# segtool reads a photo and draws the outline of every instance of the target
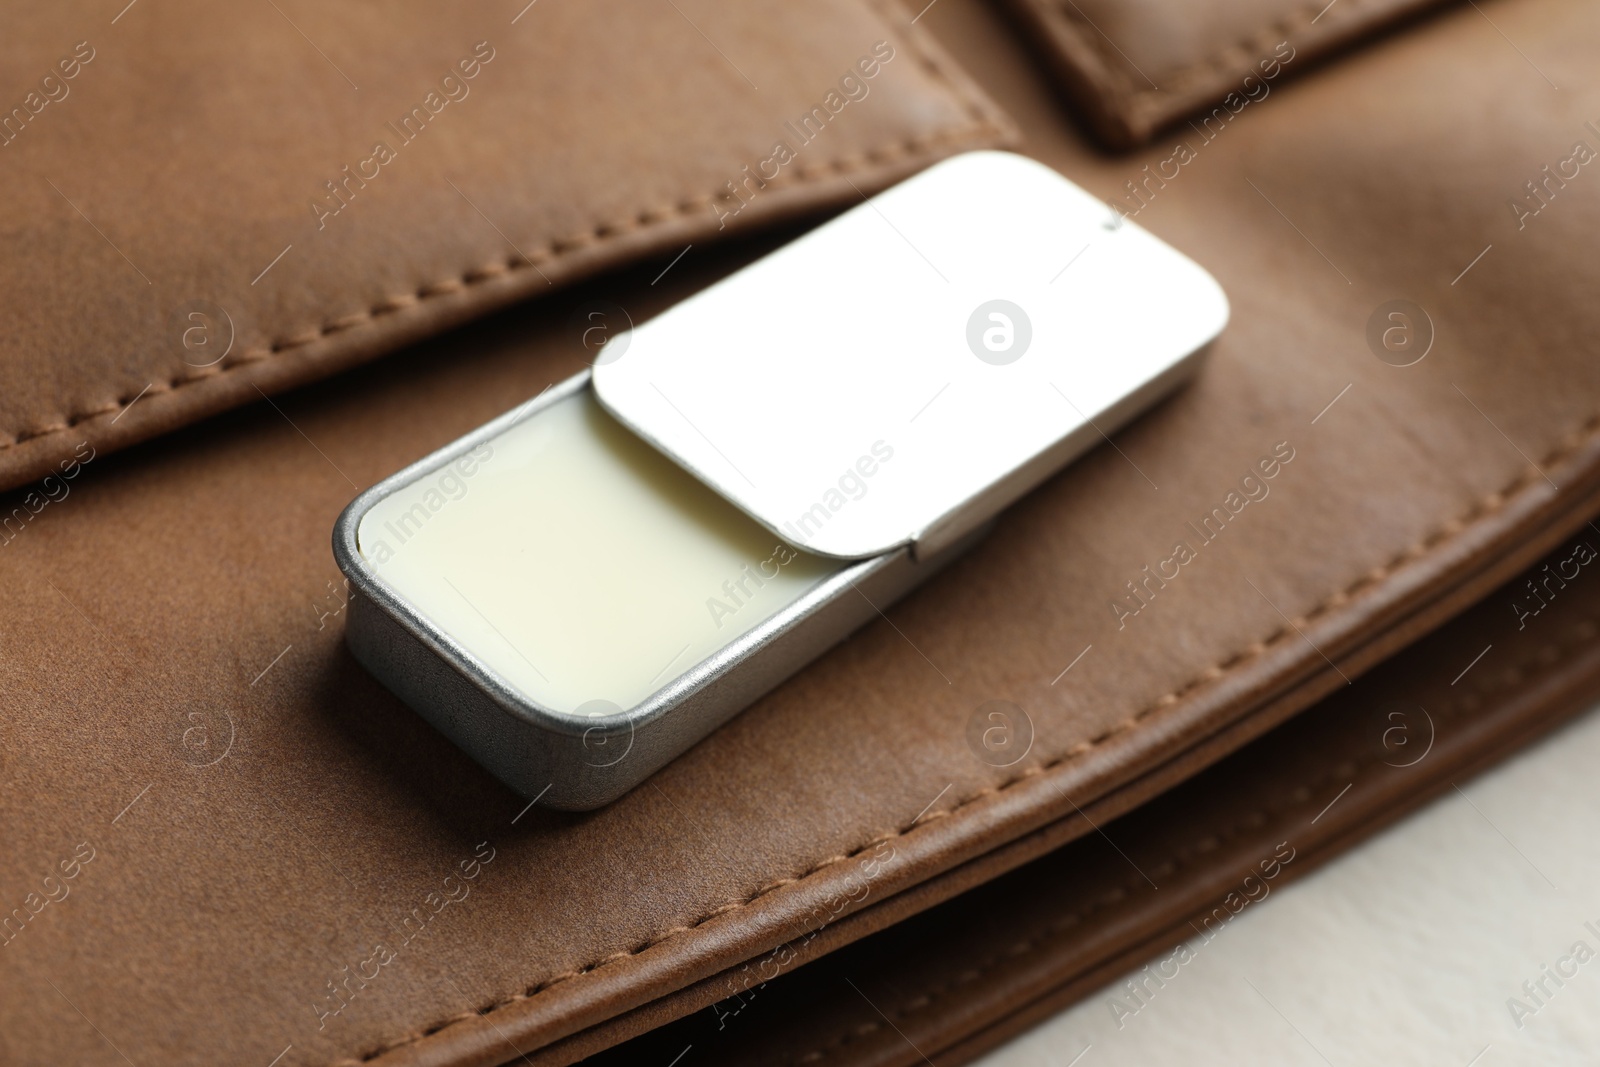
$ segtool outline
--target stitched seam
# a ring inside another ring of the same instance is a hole
[[[169,393],[201,381],[213,379],[309,345],[331,335],[369,326],[390,315],[409,310],[439,297],[459,295],[474,286],[602,244],[621,235],[647,229],[675,219],[711,209],[712,196],[701,196],[665,206],[644,209],[629,217],[596,225],[588,230],[553,240],[529,252],[525,259],[520,253],[487,262],[451,277],[418,286],[415,290],[386,297],[364,311],[341,317],[233,355],[213,367],[191,369],[149,386],[140,396]],[[830,162],[800,168],[795,177],[783,176],[767,183],[770,188],[802,185],[835,173],[847,173],[870,164],[887,164],[899,158],[928,153],[947,143],[964,140],[979,132],[1000,132],[991,122],[896,141],[874,150],[844,156]],[[66,432],[90,420],[127,410],[139,397],[129,393],[110,403],[71,413],[63,419],[30,431],[12,432],[7,440],[0,440],[0,453],[32,440]]]
[[[140,395],[126,394],[113,402],[75,412],[34,430],[0,434],[0,454],[25,442],[68,431],[89,420],[126,411],[139,396],[168,393],[199,381],[220,377],[242,367],[266,361],[335,334],[372,325],[385,316],[409,310],[436,298],[461,294],[472,287],[603,244],[618,237],[711,209],[715,197],[707,195],[683,199],[669,205],[642,208],[630,215],[597,224],[588,229],[550,240],[530,251],[496,259],[378,301],[365,311],[344,315],[228,357],[214,367],[194,368],[148,386]],[[845,155],[824,164],[805,165],[766,183],[773,188],[803,185],[836,173],[847,173],[872,164],[884,165],[905,157],[927,154],[946,144],[965,140],[979,133],[1006,134],[1005,127],[971,85],[955,78],[927,51],[919,29],[913,26],[905,37],[920,65],[965,109],[973,124],[905,138],[874,149]],[[895,24],[904,20],[885,13],[893,0],[871,0],[881,17]]]
[[[869,0],[879,17],[891,25],[900,28],[917,61],[936,81],[944,86],[963,106],[976,125],[988,128],[998,133],[1004,133],[1006,124],[988,105],[987,98],[978,92],[976,85],[968,79],[955,77],[933,57],[936,46],[930,34],[906,19],[909,13],[899,6],[897,0]]]
[[[1136,898],[1132,895],[1146,884],[1142,878],[1134,878],[1101,894],[1092,902],[1055,918],[1046,926],[1035,930],[1003,951],[986,956],[977,968],[968,968],[929,987],[891,1012],[890,1019],[903,1019],[930,1006],[940,998],[991,973],[1002,963],[1036,953],[1055,935],[1064,934],[1083,920],[1105,910],[1131,906]],[[1212,832],[1190,843],[1152,869],[1157,876],[1181,871],[1194,853],[1212,851],[1234,839],[1246,828],[1255,829],[1252,820],[1264,820],[1271,815],[1281,815],[1284,809],[1307,803],[1310,790],[1320,787],[1337,774],[1331,771],[1309,785],[1300,788],[1308,793],[1302,800],[1296,793],[1289,801],[1266,805],[1240,817],[1225,830]],[[816,1063],[829,1053],[882,1029],[884,1022],[873,1020],[842,1032],[827,1043],[790,1061],[794,1065]]]
[[[1125,103],[1137,109],[1152,100],[1186,88],[1186,82],[1201,82],[1211,73],[1225,73],[1234,68],[1229,62],[1230,57],[1242,50],[1254,54],[1274,37],[1287,36],[1310,25],[1326,5],[1318,3],[1272,22],[1261,29],[1220,47],[1210,55],[1163,74],[1161,80],[1168,87],[1155,89],[1127,88],[1123,94]],[[1108,40],[1092,25],[1068,12],[1067,7],[1077,8],[1070,0],[1063,0],[1054,7],[1055,14],[1079,40],[1098,56],[1105,72],[1119,71],[1126,86],[1134,85],[1130,61],[1108,48]],[[1367,0],[1346,0],[1346,5],[1336,14],[1329,10],[1323,17],[1332,16],[1326,24],[1331,27],[1368,15]]]
[[[1467,529],[1470,524],[1494,516],[1521,489],[1544,482],[1543,469],[1557,464],[1600,434],[1600,415],[1592,416],[1578,429],[1567,433],[1539,464],[1524,469],[1501,490],[1482,497],[1461,516],[1446,520],[1431,534],[1394,556],[1387,564],[1375,567],[1270,635],[1201,672],[1194,679],[1094,737],[1077,743],[1048,762],[1030,767],[998,786],[986,786],[956,802],[951,808],[927,814],[903,828],[879,834],[850,851],[824,859],[802,873],[768,883],[745,898],[724,903],[689,924],[672,927],[631,949],[615,952],[586,965],[557,974],[518,993],[471,1011],[459,1013],[409,1036],[373,1050],[355,1059],[340,1060],[339,1064],[365,1064],[386,1053],[432,1035],[457,1022],[489,1014],[542,993],[555,985],[635,956],[725,915],[743,908],[777,890],[801,882],[833,866],[848,861],[883,842],[903,837],[918,827],[957,814],[972,805],[1076,759],[1110,739],[1141,725],[1148,716],[1174,705],[1188,693],[1218,679],[1267,651],[1271,646],[1313,620]]]
[[[1001,965],[1042,951],[1046,943],[1088,917],[1105,910],[1132,906],[1136,898],[1130,895],[1147,884],[1142,877],[1106,891],[1093,902],[1053,919],[1046,927],[1035,927],[1031,933],[1002,952],[989,954],[977,968],[968,968],[927,988],[889,1013],[889,1019],[904,1019],[932,1005],[938,999],[993,972]],[[1158,876],[1181,871],[1196,852],[1209,852],[1239,836],[1245,829],[1258,829],[1269,818],[1282,819],[1290,809],[1309,803],[1312,791],[1330,781],[1360,773],[1380,762],[1379,755],[1370,753],[1346,771],[1339,764],[1309,784],[1298,787],[1287,798],[1265,804],[1233,820],[1226,829],[1204,835],[1179,849],[1154,869]],[[1589,628],[1568,644],[1554,639],[1526,653],[1511,666],[1492,676],[1491,684],[1478,686],[1479,694],[1529,681],[1553,670],[1563,656],[1600,636],[1592,614],[1582,620]],[[837,1034],[830,1041],[790,1061],[793,1065],[817,1063],[829,1053],[882,1029],[884,1023],[875,1019]],[[1532,661],[1537,667],[1530,676],[1520,672]]]

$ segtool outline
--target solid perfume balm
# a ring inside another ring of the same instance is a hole
[[[632,709],[662,684],[785,607],[842,565],[798,550],[781,541],[610,417],[585,389],[529,414],[457,461],[377,502],[363,517],[357,534],[360,551],[376,576],[533,703],[558,711],[594,716]]]

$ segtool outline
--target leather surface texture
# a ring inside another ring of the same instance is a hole
[[[0,342],[0,487],[44,477],[86,439],[100,454],[377,356],[498,307],[644,255],[658,254],[878,188],[954,150],[1003,141],[1007,123],[898,11],[880,2],[753,3],[445,5],[408,1],[378,9],[284,2],[243,9],[186,1],[130,5],[113,19],[96,3],[49,4],[15,12],[0,49],[0,66],[14,74],[0,127],[0,189],[10,209],[0,235],[0,275],[11,316]]]
[[[771,247],[753,238],[662,257],[456,330],[379,362],[108,456],[71,432],[55,479],[0,501],[31,515],[0,547],[0,675],[8,714],[0,722],[0,916],[23,913],[0,953],[0,1060],[17,1063],[234,1062],[290,1065],[566,1063],[673,1017],[738,997],[754,972],[768,979],[1084,837],[1327,697],[1517,574],[1600,511],[1594,233],[1600,210],[1579,175],[1520,227],[1506,200],[1566,157],[1600,104],[1591,58],[1600,41],[1600,12],[1575,0],[1516,0],[1446,14],[1283,85],[1139,206],[1137,221],[1201,262],[1230,294],[1234,317],[1196,382],[1010,510],[973,553],[609,808],[580,817],[527,807],[386,693],[342,647],[343,592],[327,543],[334,518],[354,493],[583,366],[569,321],[586,300],[612,301],[638,322]],[[919,20],[1023,128],[1028,151],[1108,201],[1171,149],[1106,159],[1065,118],[1009,24],[978,3],[945,0]],[[1425,310],[1432,344],[1408,367],[1367,336],[1401,298]],[[984,739],[999,701],[1009,730],[1004,760]],[[1093,247],[1060,250],[1065,280],[1093,264]],[[916,113],[961,111],[939,90]],[[857,58],[845,40],[827,70]]]
[[[1589,529],[1458,618],[1293,720],[1181,785],[1070,845],[772,982],[715,1011],[703,1011],[588,1060],[594,1067],[662,1062],[692,1045],[697,1063],[906,1067],[931,1060],[947,1067],[967,1061],[1099,987],[1111,1020],[1127,1027],[1181,977],[1240,916],[1350,846],[1546,731],[1600,698],[1600,584],[1585,576],[1523,627],[1514,608],[1548,572],[1570,564],[1579,543],[1596,552],[1600,533]]]
[[[1439,4],[1440,0],[1213,0],[1187,3],[1155,0],[1005,0],[1008,7],[1086,123],[1110,146],[1126,148],[1149,141],[1163,128],[1189,115],[1213,134],[1225,129],[1240,112],[1266,99],[1280,83],[1340,47]]]

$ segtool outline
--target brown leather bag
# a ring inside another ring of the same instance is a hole
[[[1126,156],[1093,148],[1035,66],[1027,28],[972,0],[912,11],[856,0],[799,6],[678,1],[436,10],[135,3],[117,13],[63,4],[19,13],[7,48],[35,88],[13,87],[1,267],[14,311],[0,342],[4,716],[0,718],[0,1059],[6,1062],[567,1063],[688,1015],[725,1036],[728,1061],[906,1060],[893,1028],[955,1063],[1126,966],[1170,948],[1172,932],[1214,907],[1239,859],[1292,839],[1291,878],[1458,772],[1529,736],[1594,692],[1589,603],[1577,587],[1548,608],[1569,629],[1523,644],[1506,593],[1417,643],[1554,550],[1560,564],[1600,503],[1600,387],[1583,340],[1595,334],[1593,204],[1560,169],[1600,103],[1590,64],[1600,16],[1575,0],[1528,0],[1445,10],[1312,66],[1309,44],[1233,111],[1221,75],[1169,112],[1209,106]],[[1205,265],[1229,292],[1234,316],[1197,382],[1010,510],[973,553],[615,804],[582,816],[528,807],[391,697],[342,647],[344,598],[327,533],[353,493],[583,366],[572,313],[601,300],[640,320],[798,232],[821,208],[848,204],[954,150],[1015,142]],[[876,931],[920,945],[926,1000],[884,1001],[892,1028],[818,992],[834,964],[804,965]],[[1364,703],[1405,693],[1448,718],[1438,751],[1410,777],[1376,769]],[[767,189],[743,174],[878,41],[896,56]],[[1431,695],[1477,651],[1495,643],[1471,684],[1556,649],[1547,684],[1478,690],[1445,712]],[[1028,756],[996,767],[967,743],[972,718],[993,699],[1024,710]],[[1165,48],[1174,70],[1205,61],[1215,37],[1161,37],[1154,7],[1111,31],[1139,65]],[[956,992],[966,971],[1017,937],[1039,949],[989,967],[985,992]],[[1120,818],[1115,840],[1166,891],[1146,897],[1095,832]],[[1302,21],[1295,11],[1237,0],[1216,18]],[[1015,921],[988,927],[969,918],[996,894],[1016,894]],[[1065,899],[1028,890],[1065,866],[1084,874]],[[1307,835],[1293,827],[1347,781],[1352,791]],[[1224,848],[1188,848],[1209,826]]]

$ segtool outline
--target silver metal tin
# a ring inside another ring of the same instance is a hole
[[[800,669],[956,557],[988,531],[985,526],[931,558],[916,560],[908,547],[853,564],[827,578],[779,612],[668,683],[632,709],[611,716],[590,717],[552,710],[529,700],[386,584],[361,554],[356,540],[361,519],[378,501],[435,472],[524,419],[591,386],[587,370],[364,491],[340,515],[333,532],[333,554],[353,589],[347,613],[347,643],[356,658],[395,694],[510,787],[544,805],[566,810],[588,810],[611,802]]]
[[[359,495],[334,529],[334,555],[354,586],[347,640],[357,658],[404,700],[514,789],[555,807],[586,810],[614,799],[841,639],[980,538],[997,513],[1197,371],[1205,347],[1228,321],[1227,297],[1202,268],[1042,165],[1007,153],[975,152],[950,159],[849,211],[609,343],[596,366]],[[586,389],[622,425],[789,545],[846,563],[812,590],[623,713],[594,718],[554,711],[530,700],[383,582],[367,565],[356,544],[360,520],[376,503],[511,428],[518,420]],[[846,500],[829,485],[867,444],[886,446],[871,489]]]

